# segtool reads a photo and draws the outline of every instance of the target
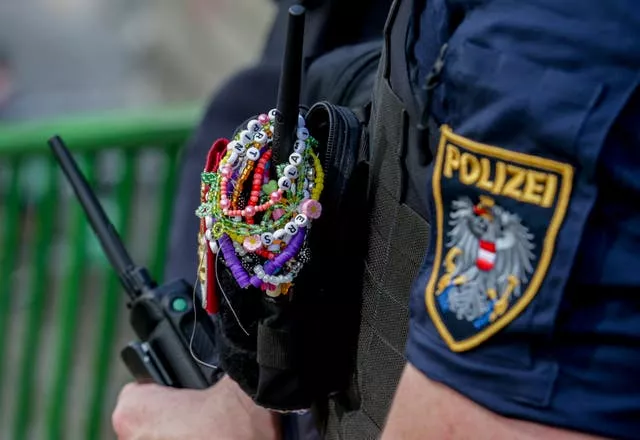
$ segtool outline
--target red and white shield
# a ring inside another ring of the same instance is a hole
[[[494,242],[487,241],[483,240],[479,240],[479,247],[476,262],[477,267],[481,270],[486,271],[492,270],[495,264],[496,256],[496,246]]]

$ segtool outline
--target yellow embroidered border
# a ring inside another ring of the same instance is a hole
[[[452,351],[459,352],[466,351],[476,347],[495,334],[518,316],[531,301],[539,289],[547,272],[553,254],[556,238],[565,216],[571,195],[573,175],[573,169],[571,165],[547,159],[483,144],[467,139],[452,132],[451,128],[445,125],[441,127],[441,136],[433,174],[432,185],[434,199],[436,210],[437,232],[436,252],[431,276],[425,290],[426,304],[430,316],[440,334]],[[545,237],[539,261],[532,278],[521,298],[501,317],[486,328],[469,338],[462,341],[455,341],[441,319],[434,302],[434,287],[440,271],[443,248],[443,232],[444,214],[441,189],[441,176],[445,146],[448,140],[471,151],[491,157],[556,172],[562,176],[562,181],[555,210]]]

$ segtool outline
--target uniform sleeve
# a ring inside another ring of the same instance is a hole
[[[506,416],[617,438],[633,438],[640,430],[640,386],[632,373],[640,361],[640,350],[634,349],[640,340],[640,304],[632,294],[640,284],[640,257],[630,251],[639,238],[640,214],[631,202],[640,196],[640,188],[631,176],[638,169],[636,128],[632,120],[640,114],[637,73],[622,64],[593,63],[593,57],[621,55],[616,40],[605,42],[565,22],[570,17],[542,2],[527,5],[492,2],[480,11],[471,11],[450,39],[440,86],[434,95],[444,112],[438,123],[439,134],[428,176],[431,233],[428,253],[412,292],[410,328],[406,354],[410,363],[430,378],[451,387],[486,408]],[[597,28],[606,27],[606,19],[593,10],[580,10],[580,17]],[[568,69],[568,62],[584,65],[585,69]],[[536,38],[521,39],[535,28]]]

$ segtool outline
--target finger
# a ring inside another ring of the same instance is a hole
[[[138,385],[137,383],[133,382],[124,385],[122,389],[120,391],[117,398],[117,403],[119,403],[124,397],[136,392]]]

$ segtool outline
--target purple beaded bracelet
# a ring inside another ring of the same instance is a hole
[[[230,238],[227,234],[223,234],[219,239],[220,248],[222,251],[227,265],[241,288],[245,288],[249,286],[251,280],[241,263],[235,252],[233,244]]]
[[[272,260],[268,262],[264,265],[264,270],[267,275],[271,275],[283,266],[299,252],[304,242],[306,234],[306,228],[301,227],[295,235],[294,235],[286,249]],[[251,285],[257,288],[261,286],[263,281],[256,275],[253,275],[250,280]]]

